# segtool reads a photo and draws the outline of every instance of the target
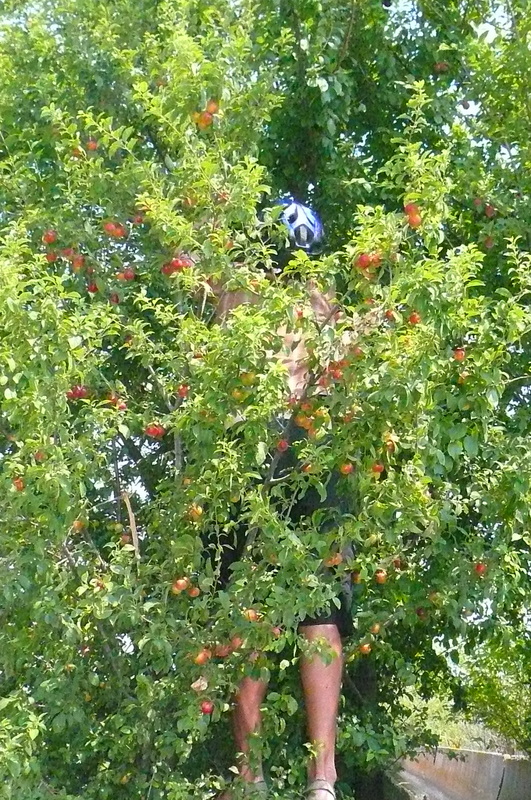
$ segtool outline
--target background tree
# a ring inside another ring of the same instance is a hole
[[[302,777],[302,730],[294,663],[298,656],[296,618],[323,606],[335,592],[332,581],[315,581],[315,572],[346,542],[354,542],[357,556],[335,565],[337,578],[353,575],[357,629],[348,646],[340,745],[343,790],[428,739],[420,726],[410,724],[400,699],[411,685],[426,696],[457,683],[449,664],[457,638],[469,653],[509,625],[524,625],[529,601],[529,314],[530,265],[528,17],[523,3],[259,2],[13,0],[3,3],[0,64],[1,250],[1,503],[0,770],[4,798],[211,798],[233,760],[226,738],[230,694],[245,671],[272,677],[263,737],[273,790],[294,797]],[[287,525],[284,487],[270,483],[279,436],[270,423],[280,409],[304,422],[309,440],[292,445],[302,467],[289,476],[288,493],[321,484],[331,469],[342,469],[345,485],[362,502],[331,535]],[[268,279],[264,272],[284,238],[270,201],[287,190],[316,204],[330,236],[322,260],[294,259],[291,281]],[[305,331],[312,354],[313,381],[303,408],[290,402],[281,368],[268,354],[278,351],[280,325]],[[204,538],[231,535],[235,513],[249,526],[249,549],[227,591],[214,591],[218,562],[204,559]],[[305,277],[325,288],[335,284],[341,315],[317,327],[305,308]],[[243,306],[218,325],[214,289],[222,280],[227,288],[260,293],[263,303]]]

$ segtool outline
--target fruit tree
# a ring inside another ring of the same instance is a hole
[[[353,585],[355,633],[348,641],[339,739],[340,793],[358,776],[373,774],[426,740],[422,725],[400,701],[412,686],[425,697],[457,683],[451,659],[497,637],[506,626],[524,626],[529,599],[531,224],[529,41],[531,22],[524,0],[348,0],[254,0],[5,0],[0,11],[0,494],[0,798],[75,800],[212,798],[235,760],[228,743],[230,696],[243,673],[272,677],[262,739],[274,797],[298,797],[304,756],[296,662],[300,653],[296,620],[325,606],[345,577]],[[328,237],[323,255],[310,259],[299,250],[280,276],[272,267],[286,240],[274,199],[285,192],[311,203],[322,216]],[[322,485],[334,469],[357,504],[333,532],[285,522],[289,496]],[[278,353],[281,328],[306,335],[312,380],[303,399],[290,399]],[[236,518],[248,528],[247,546],[226,589],[218,591],[219,547],[205,557],[205,537],[231,539]],[[317,325],[309,312],[305,283],[336,292],[337,314]],[[272,481],[271,464],[293,449],[301,466],[286,477],[288,490]],[[281,413],[308,433],[296,442],[270,424]],[[221,295],[259,299],[218,313]],[[340,555],[349,542],[355,555]]]

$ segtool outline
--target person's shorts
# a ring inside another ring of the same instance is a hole
[[[351,484],[336,470],[330,473],[325,483],[327,493],[322,497],[314,486],[309,486],[303,495],[295,498],[289,507],[288,519],[296,528],[304,518],[311,518],[315,511],[326,511],[320,527],[323,532],[331,530],[340,524],[341,518],[345,513],[351,513],[354,505]],[[338,587],[339,609],[333,602],[315,616],[305,618],[300,621],[299,626],[335,624],[343,637],[351,634],[353,629],[351,609],[352,601],[351,583],[348,576]],[[230,583],[233,564],[241,559],[245,545],[248,530],[245,525],[236,525],[227,542],[227,547],[222,544],[220,560],[217,565],[219,572],[219,586],[224,587]],[[289,448],[281,454],[273,478],[282,476],[301,468],[293,448]],[[306,438],[306,432],[294,425],[289,434],[290,443],[300,441]],[[352,555],[352,548],[348,547],[342,549],[343,555]],[[277,424],[280,432],[286,423],[281,419]],[[207,551],[209,543],[207,535],[205,545]],[[219,538],[216,549],[219,555]],[[235,515],[239,512],[236,506]]]

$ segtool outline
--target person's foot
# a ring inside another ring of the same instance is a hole
[[[305,800],[336,800],[336,796],[333,784],[323,779],[315,779],[308,784],[305,796]]]

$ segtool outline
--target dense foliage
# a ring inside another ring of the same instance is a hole
[[[529,331],[531,326],[529,17],[524,0],[393,2],[138,0],[4,0],[1,13],[0,88],[0,392],[0,622],[0,797],[10,800],[213,797],[234,758],[227,741],[229,698],[243,672],[272,676],[262,742],[272,785],[282,798],[295,796],[303,776],[303,729],[295,664],[298,658],[297,618],[327,604],[339,579],[353,575],[356,632],[349,640],[339,743],[343,789],[355,775],[383,767],[426,738],[419,720],[408,715],[399,699],[413,686],[425,696],[457,683],[450,662],[457,640],[468,653],[509,625],[523,632],[530,573]],[[323,258],[296,257],[283,277],[272,278],[271,265],[285,238],[272,200],[285,191],[311,201],[322,215],[329,237]],[[335,469],[357,505],[333,532],[286,522],[290,495],[324,483]],[[282,327],[307,336],[313,380],[301,405],[290,399],[282,366],[276,358]],[[216,590],[217,558],[205,559],[204,540],[233,535],[235,517],[249,528],[248,546],[227,589]],[[340,313],[316,323],[309,309],[305,283],[310,279],[323,290],[335,288]],[[272,480],[281,436],[295,453],[299,463],[282,484]],[[219,286],[261,297],[219,317]],[[321,568],[349,541],[356,552],[325,574]],[[309,436],[293,443],[287,421],[296,416]],[[280,414],[286,425],[283,434],[271,424]]]

